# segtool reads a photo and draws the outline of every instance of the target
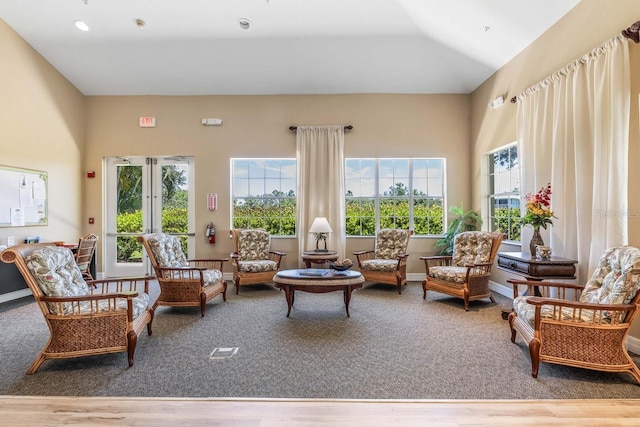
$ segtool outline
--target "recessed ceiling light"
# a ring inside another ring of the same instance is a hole
[[[249,30],[251,26],[251,22],[249,19],[245,18],[240,18],[238,21],[239,27],[243,30]]]
[[[74,25],[80,30],[85,32],[88,31],[89,31],[89,27],[85,22],[80,20],[76,20],[75,22],[74,20]]]

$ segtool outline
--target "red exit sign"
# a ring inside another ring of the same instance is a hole
[[[156,125],[156,121],[155,117],[140,117],[139,120],[139,126],[143,128],[148,128],[157,126]]]

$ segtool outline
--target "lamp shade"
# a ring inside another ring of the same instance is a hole
[[[332,230],[328,221],[325,217],[316,217],[313,222],[309,231],[309,232],[314,233],[328,233],[332,232]]]

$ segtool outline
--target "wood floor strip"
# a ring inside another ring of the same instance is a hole
[[[291,399],[233,399],[73,397],[0,396],[0,425],[52,426],[118,426],[191,427],[198,426],[253,427],[303,427],[418,426],[551,426],[640,426],[640,399],[609,400],[371,400]]]

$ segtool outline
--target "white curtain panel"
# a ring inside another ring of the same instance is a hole
[[[553,248],[554,255],[578,260],[578,279],[581,284],[592,274],[602,253],[609,247],[628,244],[628,161],[630,100],[630,75],[628,41],[622,36],[618,36],[540,82],[518,97],[517,131],[522,163],[522,194],[536,191],[551,181],[552,187],[551,207],[557,217],[547,231],[542,230],[545,242]],[[532,227],[523,227],[522,244],[527,246],[532,234]]]
[[[297,151],[298,206],[297,211],[297,222],[299,241],[299,252],[313,250],[316,246],[314,236],[308,231],[316,217],[326,217],[332,229],[327,239],[327,250],[337,251],[340,260],[344,258],[346,245],[345,214],[344,159],[344,126],[298,126],[296,139]],[[298,264],[302,266],[300,259]]]

